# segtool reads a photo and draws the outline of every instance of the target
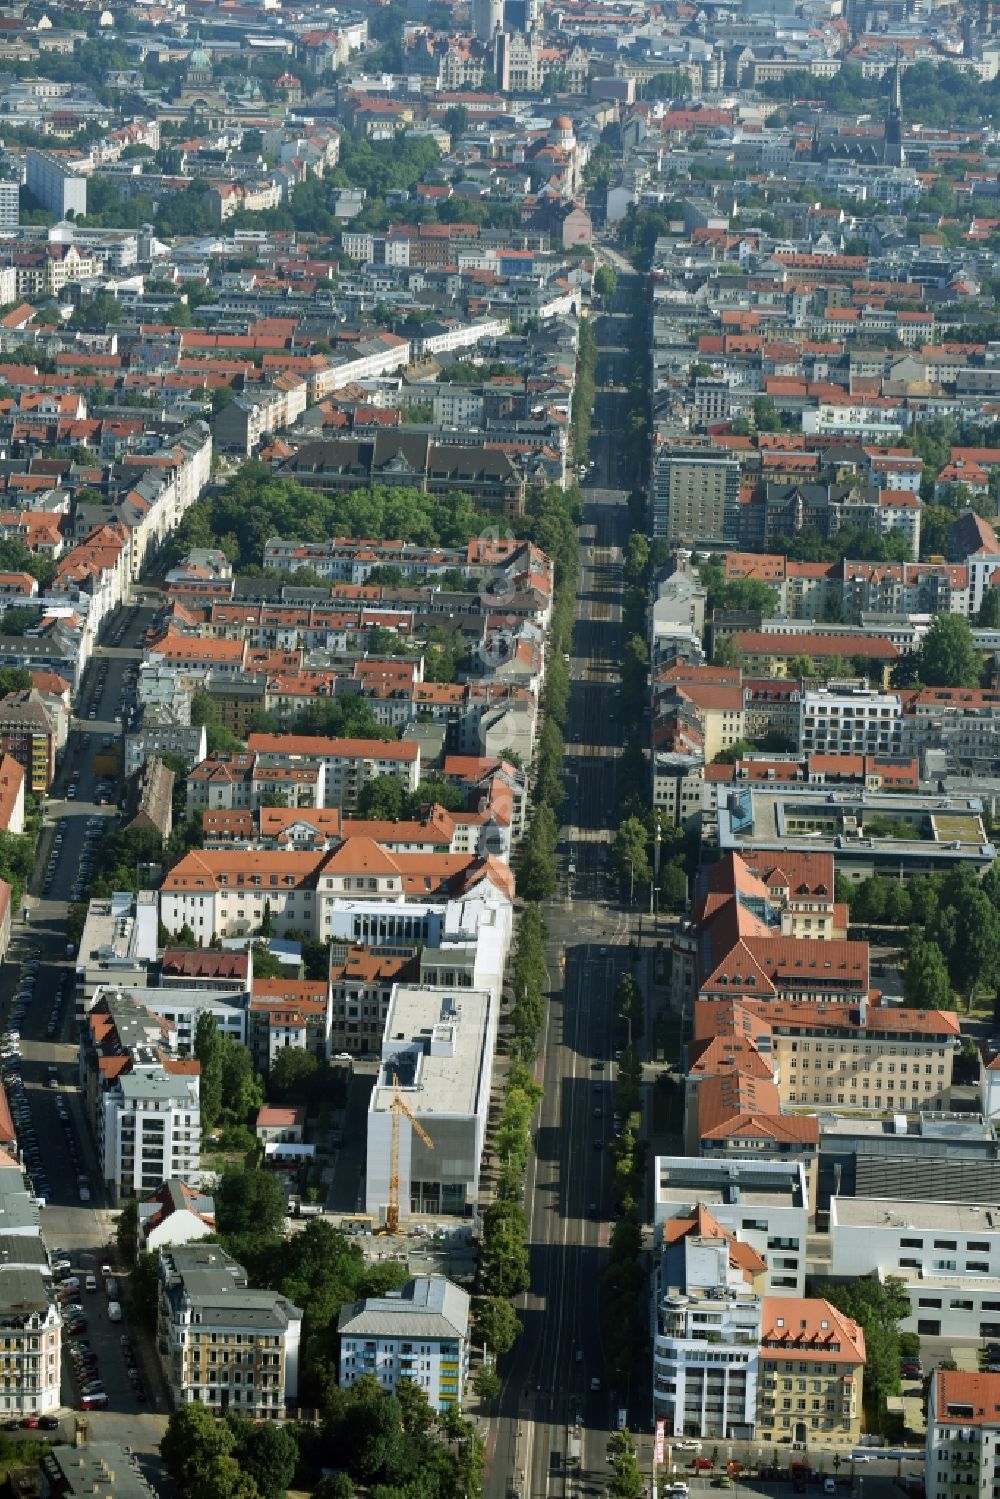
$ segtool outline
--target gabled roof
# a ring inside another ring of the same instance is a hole
[[[824,1299],[777,1296],[766,1296],[762,1299],[761,1352],[780,1348],[782,1358],[803,1358],[810,1361],[829,1360],[834,1362],[864,1364],[866,1355],[864,1332],[858,1324]]]

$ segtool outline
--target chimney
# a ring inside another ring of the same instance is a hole
[[[76,1417],[74,1427],[74,1446],[78,1448],[86,1445],[88,1438],[88,1421],[80,1417]]]

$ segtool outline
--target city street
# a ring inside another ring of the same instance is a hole
[[[515,1494],[569,1498],[595,1479],[601,1492],[607,1476],[606,1444],[617,1417],[620,1397],[605,1386],[599,1289],[615,1202],[605,1145],[611,1131],[615,1041],[612,995],[627,962],[629,925],[609,876],[610,841],[617,821],[616,779],[622,729],[616,712],[621,641],[621,559],[628,532],[627,494],[616,486],[624,395],[601,387],[597,396],[591,454],[594,466],[585,494],[565,771],[567,793],[560,832],[560,892],[547,906],[549,1002],[537,1076],[545,1091],[526,1186],[532,1287],[520,1311],[526,1330],[502,1368],[504,1383],[499,1416],[490,1420],[488,1490],[492,1499]],[[599,353],[597,380],[605,388],[613,364],[623,362],[624,323],[617,317],[597,320],[598,341],[609,331],[614,350]],[[627,308],[629,292],[617,294]]]
[[[100,775],[96,763],[106,737],[119,735],[121,709],[132,693],[124,678],[129,664],[139,660],[138,645],[152,615],[148,608],[131,616],[123,610],[106,631],[112,638],[125,623],[121,647],[98,648],[82,683],[57,781],[44,805],[45,824],[36,867],[26,900],[31,919],[19,924],[0,978],[0,1004],[7,1020],[22,958],[31,950],[40,962],[33,999],[20,1026],[21,1073],[48,1185],[40,1222],[47,1247],[63,1251],[77,1271],[97,1271],[114,1239],[114,1216],[106,1210],[91,1133],[82,1111],[78,1082],[77,1026],[72,989],[75,964],[66,954],[66,918],[85,850],[88,820],[118,818],[113,796],[102,805],[95,798]],[[127,1375],[120,1341],[126,1325],[110,1323],[104,1287],[81,1297],[88,1323],[86,1335],[96,1356],[111,1409],[88,1414],[94,1436],[118,1439],[140,1451],[154,1452],[165,1423],[165,1403],[157,1369],[148,1349],[139,1358],[145,1376],[141,1400]],[[56,1099],[65,1102],[80,1166],[70,1157]],[[68,1359],[64,1356],[62,1394],[65,1408],[75,1400],[75,1387]],[[64,994],[55,1035],[46,1036],[54,995]],[[90,1201],[80,1200],[79,1173],[86,1175]],[[104,683],[98,682],[98,662],[108,659]],[[49,1066],[57,1067],[58,1088],[51,1085]],[[47,883],[45,870],[54,851],[52,877]],[[73,1420],[68,1416],[63,1427],[70,1434]]]

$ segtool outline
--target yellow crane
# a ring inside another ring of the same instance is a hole
[[[390,1170],[389,1189],[385,1232],[396,1233],[399,1223],[399,1167],[400,1115],[405,1114],[418,1136],[429,1149],[434,1149],[433,1142],[403,1098],[397,1075],[393,1073],[393,1098],[390,1107],[392,1115],[391,1127]]]

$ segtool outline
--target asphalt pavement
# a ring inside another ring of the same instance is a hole
[[[621,393],[605,389],[598,392],[581,538],[581,564],[570,670],[571,686],[565,770],[567,794],[562,811],[559,893],[546,905],[548,1007],[536,1075],[544,1090],[526,1185],[532,1287],[519,1308],[525,1331],[500,1371],[504,1384],[499,1413],[489,1421],[487,1491],[491,1499],[537,1496],[566,1499],[607,1483],[606,1448],[622,1396],[606,1387],[599,1291],[615,1204],[607,1145],[612,1128],[615,1034],[612,995],[627,958],[630,922],[609,879],[610,841],[617,823],[617,777],[622,735],[617,711],[621,641],[622,552],[628,535],[627,492],[619,487]],[[614,353],[599,352],[598,382],[607,381],[624,325],[617,319],[597,319],[597,335],[615,340]],[[628,306],[628,288],[618,294]]]
[[[70,900],[82,890],[79,884],[90,832],[102,821],[117,824],[116,785],[99,803],[97,757],[107,753],[105,741],[120,742],[121,716],[135,696],[126,674],[139,658],[139,642],[152,617],[150,610],[121,610],[106,632],[113,637],[123,628],[120,646],[98,647],[83,679],[57,777],[43,807],[45,821],[37,863],[26,898],[29,922],[18,922],[7,961],[0,968],[0,1007],[6,1023],[25,959],[32,954],[40,965],[20,1031],[21,1076],[47,1189],[41,1216],[42,1232],[50,1252],[59,1248],[83,1277],[113,1256],[114,1216],[106,1209],[94,1145],[79,1095],[78,1030],[73,997],[75,954],[67,958],[66,923]],[[88,1413],[93,1437],[121,1440],[139,1453],[153,1454],[165,1424],[165,1393],[149,1339],[109,1319],[104,1287],[78,1297],[88,1324],[84,1335],[97,1357],[99,1374],[109,1397],[109,1411]],[[67,1351],[75,1341],[64,1335],[62,1395],[66,1415],[62,1434],[71,1435],[73,1406],[79,1393]],[[143,1378],[135,1383],[128,1375],[120,1338],[132,1331]],[[80,1174],[86,1178],[89,1200],[80,1200]],[[156,1465],[151,1455],[143,1460],[152,1474]]]

